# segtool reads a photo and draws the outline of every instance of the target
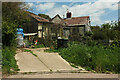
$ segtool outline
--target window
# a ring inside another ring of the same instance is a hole
[[[68,39],[70,34],[70,30],[66,29],[65,30],[64,28],[63,33],[64,38],[67,38]]]

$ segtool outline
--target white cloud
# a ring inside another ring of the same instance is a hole
[[[111,21],[105,21],[105,23],[111,23]]]
[[[40,3],[40,1],[37,1],[37,3]]]
[[[29,9],[35,5],[32,3],[25,3],[27,4],[22,4],[21,7],[23,9]]]
[[[65,13],[67,9],[67,8],[60,7],[58,8],[54,8],[53,10],[49,10],[46,14],[50,16],[52,19],[55,15],[59,14],[62,18],[63,15],[65,15]]]
[[[26,4],[29,6],[27,7],[33,7],[33,5],[35,4],[31,3]]]
[[[93,22],[95,24],[102,24],[103,23],[100,18],[101,15],[104,14],[104,11],[100,11],[92,14],[90,14],[91,20],[91,22]]]
[[[40,11],[48,10],[54,7],[55,3],[44,3],[46,4],[42,4],[36,5],[37,10],[42,10]]]
[[[114,4],[111,8],[113,10],[118,10],[118,3]]]

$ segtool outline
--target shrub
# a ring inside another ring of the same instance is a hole
[[[105,33],[98,31],[99,32],[94,32],[94,34],[92,36],[93,39],[96,40],[104,40],[108,39],[108,37]]]
[[[116,47],[113,49],[109,47],[106,47],[102,45],[98,45],[90,46],[82,44],[73,43],[73,44],[71,43],[68,48],[65,48],[60,51],[60,55],[69,62],[79,66],[86,67],[88,70],[88,67],[90,71],[91,69],[95,70],[97,72],[103,72],[110,71],[114,73],[120,73],[120,68],[117,67],[120,66],[120,62],[118,61],[118,57],[120,54],[119,48],[120,50],[120,48]]]
[[[35,46],[35,48],[42,48],[46,47],[42,44],[38,44],[33,46]]]
[[[16,53],[15,50],[16,52],[16,48],[12,47],[3,47],[2,52],[2,57],[3,55],[2,60],[2,70],[3,74],[10,74],[18,71],[19,70],[17,65],[16,62],[15,58],[14,57]]]

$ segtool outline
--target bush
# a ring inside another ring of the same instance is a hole
[[[98,31],[99,32],[95,32],[92,36],[92,39],[97,40],[104,40],[108,39],[108,37],[105,33]]]
[[[15,41],[17,28],[18,25],[13,21],[14,22],[8,21],[4,21],[3,19],[2,24],[2,39],[3,45],[10,46],[14,46],[16,43],[16,39]]]
[[[33,46],[35,46],[35,48],[42,48],[46,47],[42,44],[38,44]]]
[[[60,55],[69,62],[79,66],[85,67],[90,69],[88,70],[92,70],[91,69],[96,71],[97,72],[101,72],[101,73],[103,72],[110,71],[114,73],[120,73],[120,68],[117,67],[120,66],[120,62],[118,61],[118,57],[120,54],[119,48],[120,50],[120,48],[116,47],[117,48],[112,49],[108,47],[108,48],[102,45],[86,46],[88,45],[80,44],[76,44],[74,43],[68,46],[70,47],[66,48],[65,48],[60,51]]]
[[[15,58],[14,57],[16,53],[15,50],[16,52],[16,48],[12,47],[3,47],[2,52],[2,57],[3,55],[2,60],[2,70],[3,74],[10,74],[18,71],[19,70],[17,65],[16,62]]]

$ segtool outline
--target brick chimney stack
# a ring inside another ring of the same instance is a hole
[[[69,18],[71,18],[72,17],[72,13],[68,11],[67,12],[66,17]],[[67,10],[68,10],[68,9],[67,8]]]

